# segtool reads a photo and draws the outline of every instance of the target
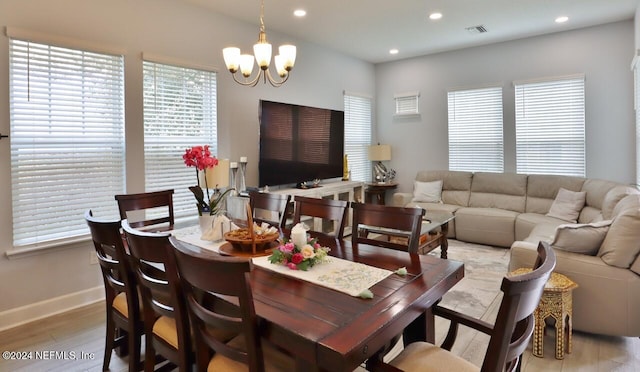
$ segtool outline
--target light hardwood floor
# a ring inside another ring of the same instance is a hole
[[[104,310],[102,302],[2,332],[0,334],[0,351],[10,351],[33,352],[32,360],[0,360],[0,371],[101,371],[104,343]],[[573,342],[573,354],[566,354],[565,360],[555,360],[554,355],[552,328],[548,328],[548,333],[545,339],[545,358],[538,358],[531,355],[531,346],[525,354],[522,372],[546,371],[640,371],[640,338],[611,337],[599,336],[575,332]],[[476,332],[463,329],[453,351],[478,365],[482,363],[488,338]],[[35,352],[65,352],[70,356],[69,352],[75,352],[77,360],[55,358],[48,360],[37,360]],[[127,358],[119,358],[114,352],[110,367],[110,371],[127,371]],[[488,310],[483,318],[488,319],[494,318],[499,304],[498,298]],[[446,326],[445,321],[437,323],[438,339],[442,339]],[[79,360],[81,352],[90,355],[94,358]]]

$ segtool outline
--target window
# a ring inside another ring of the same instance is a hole
[[[124,191],[124,82],[123,56],[102,54],[83,50],[72,49],[10,38],[10,123],[13,228],[13,244],[21,250],[38,249],[87,237],[88,230],[83,217],[85,210],[91,208],[96,215],[118,218],[118,211],[113,196]]]
[[[528,174],[552,174],[585,177],[585,121],[584,76],[576,76],[567,78],[530,82],[515,82],[516,138],[517,172]]]
[[[452,91],[448,92],[448,116],[449,170],[468,171],[503,172],[504,165],[502,86],[476,89]]]
[[[176,218],[194,216],[196,212],[194,197],[187,188],[197,184],[195,169],[184,166],[182,156],[187,148],[197,145],[210,145],[212,154],[217,154],[217,131],[216,76],[215,72],[164,64],[145,60],[143,64],[144,86],[144,140],[145,166],[145,182],[147,191],[156,191],[166,189],[174,189],[174,213]]]
[[[362,181],[366,182],[371,180],[371,161],[368,160],[368,148],[371,144],[372,108],[372,101],[371,97],[344,92],[345,122],[345,154],[347,155],[348,163],[351,174],[351,180]]]

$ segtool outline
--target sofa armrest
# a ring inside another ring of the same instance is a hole
[[[399,192],[393,194],[392,205],[395,206],[403,207],[407,205],[411,201],[413,197],[413,193],[403,193]]]

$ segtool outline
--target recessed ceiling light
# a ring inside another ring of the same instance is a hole
[[[302,9],[298,9],[294,11],[294,15],[297,17],[304,17],[306,15],[306,11]]]
[[[399,50],[395,48],[391,49],[389,51],[390,54],[394,55],[399,53]]]
[[[432,20],[438,20],[442,18],[442,13],[436,12],[429,14],[429,18]]]
[[[561,16],[555,19],[556,24],[557,23],[563,23],[567,21],[568,21],[569,18],[566,16]]]

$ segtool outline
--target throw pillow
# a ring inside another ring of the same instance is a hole
[[[412,202],[421,202],[442,203],[442,199],[441,199],[443,180],[436,180],[438,181],[426,182],[414,181],[414,190]]]
[[[560,188],[556,197],[549,211],[546,215],[552,217],[573,223],[575,223],[579,216],[580,212],[584,206],[586,198],[586,192],[576,192],[561,188]]]
[[[632,264],[640,252],[640,208],[631,208],[623,211],[622,213],[615,217],[597,255],[608,265],[624,268],[629,268]]]
[[[598,251],[608,232],[611,221],[606,220],[593,223],[585,224],[564,224],[557,227],[554,238],[551,244],[554,248],[570,252],[594,256]]]

